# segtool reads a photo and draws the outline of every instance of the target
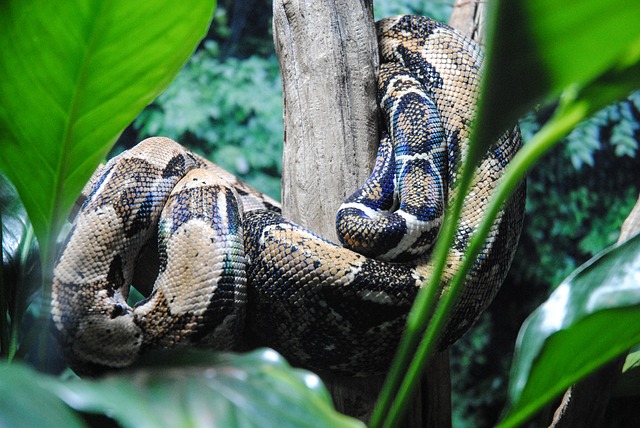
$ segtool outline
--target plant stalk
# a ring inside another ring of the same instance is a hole
[[[591,110],[588,103],[563,104],[550,121],[516,155],[506,169],[483,218],[467,249],[463,263],[438,302],[434,311],[427,307],[421,307],[426,303],[433,303],[432,299],[417,299],[409,317],[416,313],[415,322],[426,322],[430,313],[434,315],[423,330],[424,334],[408,367],[406,363],[411,357],[398,353],[393,363],[371,421],[371,427],[393,427],[398,425],[404,415],[409,399],[414,392],[426,364],[434,352],[442,331],[446,324],[462,290],[466,276],[483,245],[489,231],[503,204],[534,164],[581,121],[587,117]],[[433,255],[442,258],[442,263],[437,263],[435,273],[426,285],[427,297],[435,296],[439,281],[433,280],[440,277],[447,255],[437,252]],[[457,224],[464,198],[457,198],[449,215],[457,219],[446,224]],[[420,328],[414,324],[414,328],[408,329],[407,338],[402,340],[411,344],[418,343]],[[446,230],[447,250],[453,240],[453,231]],[[461,194],[467,194],[470,181],[464,180],[464,189],[460,189]],[[466,164],[463,172],[474,170]],[[394,378],[404,372],[402,380]],[[408,346],[404,346],[401,351],[405,351]]]
[[[433,254],[434,261],[432,276],[423,283],[407,319],[407,329],[404,334],[384,384],[370,421],[370,427],[375,428],[388,425],[388,412],[401,385],[402,378],[406,376],[406,371],[425,329],[427,322],[433,314],[438,296],[441,290],[440,281],[452,243],[455,237],[456,228],[463,206],[464,196],[468,192],[475,168],[471,167],[476,163],[476,158],[468,156],[464,165],[457,192],[458,197],[454,199],[453,203],[447,210],[442,230],[436,242]],[[402,402],[402,408],[406,407],[407,402]],[[414,382],[414,388],[417,381],[419,377]]]

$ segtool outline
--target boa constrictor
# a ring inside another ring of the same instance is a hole
[[[378,98],[387,123],[371,178],[342,205],[337,218],[337,229],[344,247],[335,245],[280,217],[277,203],[236,180],[232,175],[166,138],[151,138],[113,159],[90,179],[85,202],[75,220],[55,269],[52,296],[52,314],[60,345],[72,367],[81,372],[128,365],[149,349],[187,346],[225,349],[233,345],[244,329],[297,363],[315,369],[354,374],[379,372],[388,365],[419,287],[431,273],[429,250],[442,224],[444,206],[454,198],[460,160],[465,155],[478,92],[482,55],[475,43],[445,25],[422,17],[400,16],[378,22],[381,61]],[[508,270],[522,225],[524,186],[504,206],[468,277],[461,297],[440,346],[447,346],[471,326],[495,295]],[[467,197],[441,285],[445,288],[456,269],[502,172],[521,144],[517,129],[506,132],[483,158]],[[142,289],[149,278],[156,279],[148,297],[132,307],[126,303],[130,284]],[[157,273],[144,274],[145,247],[157,250]]]

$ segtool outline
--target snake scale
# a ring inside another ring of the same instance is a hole
[[[95,173],[86,188],[86,199],[74,220],[55,268],[52,292],[52,315],[58,341],[71,367],[82,374],[128,365],[147,351],[159,348],[198,347],[229,349],[243,333],[255,337],[258,342],[276,349],[296,364],[319,370],[358,375],[380,372],[388,366],[404,327],[407,314],[421,284],[432,270],[429,251],[442,225],[444,207],[455,197],[459,163],[465,155],[478,92],[482,54],[474,42],[445,25],[424,17],[398,16],[377,23],[380,50],[379,99],[385,127],[372,177],[343,204],[337,215],[337,231],[343,246],[333,244],[281,217],[278,203],[248,187],[230,174],[167,138],[150,138],[113,159]],[[524,209],[524,183],[503,207],[470,273],[440,346],[448,346],[473,324],[490,302],[506,276],[520,233]],[[482,159],[467,197],[440,287],[444,289],[460,263],[467,244],[504,169],[521,145],[518,129],[505,132]],[[132,307],[126,303],[131,283],[140,289],[149,288],[147,297]],[[156,254],[156,271],[148,273],[147,255]]]

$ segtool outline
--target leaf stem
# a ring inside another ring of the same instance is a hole
[[[439,257],[433,275],[419,295],[426,294],[424,298],[416,300],[409,317],[418,324],[407,330],[401,349],[395,359],[371,419],[371,427],[392,427],[397,425],[403,416],[408,402],[416,387],[426,364],[434,351],[442,331],[446,324],[462,290],[466,276],[482,247],[490,229],[503,204],[533,165],[572,129],[590,113],[589,104],[584,102],[562,103],[553,117],[514,157],[506,169],[483,218],[467,249],[463,263],[444,292],[434,311],[429,307],[424,307],[425,302],[432,304],[447,255],[442,256],[440,242],[447,242],[447,253],[456,230],[448,230],[457,223],[464,198],[457,197],[449,214],[454,221],[449,221],[442,240],[438,240],[437,247],[433,257]],[[434,316],[424,329],[424,334],[408,367],[407,362],[411,357],[400,353],[406,351],[405,342],[410,343],[412,350],[418,342],[421,329],[418,327],[429,319],[431,312]],[[467,194],[470,181],[465,178],[461,182],[460,194]],[[468,167],[468,161],[462,173],[472,174],[474,169]],[[401,382],[397,375],[405,373]]]
[[[388,413],[394,403],[394,399],[402,384],[402,378],[406,378],[406,371],[425,329],[427,322],[434,312],[441,289],[440,279],[448,258],[449,250],[455,237],[456,227],[462,210],[464,198],[469,189],[478,156],[472,156],[469,152],[459,180],[459,186],[456,190],[458,196],[454,198],[453,204],[448,207],[443,228],[436,242],[432,257],[434,261],[432,275],[422,284],[421,288],[408,316],[406,329],[384,384],[370,421],[370,427],[375,428],[391,426],[398,423],[404,412],[410,393],[401,393],[403,400],[397,402],[396,414],[392,416]],[[409,381],[411,392],[415,388],[419,376]]]

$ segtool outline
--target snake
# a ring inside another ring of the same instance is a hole
[[[387,18],[376,23],[381,63],[378,75],[378,94],[382,130],[377,158],[370,177],[337,211],[336,226],[340,244],[333,243],[282,217],[279,203],[249,186],[230,173],[166,137],[151,137],[113,158],[94,173],[83,191],[83,202],[70,227],[55,265],[51,295],[51,314],[58,346],[72,369],[81,374],[127,367],[152,350],[171,348],[232,349],[244,341],[273,348],[297,366],[344,375],[368,375],[386,370],[402,335],[415,297],[434,269],[431,251],[442,227],[447,206],[457,197],[464,197],[462,212],[439,284],[439,295],[445,292],[507,166],[522,144],[517,126],[504,132],[489,149],[475,170],[470,192],[457,195],[461,165],[467,152],[479,91],[484,52],[474,41],[442,23],[423,17],[405,15]],[[499,290],[512,260],[523,223],[525,186],[523,182],[502,206],[479,253],[465,279],[464,286],[438,346],[444,350],[475,323]],[[128,298],[132,284],[146,296],[130,305]]]

